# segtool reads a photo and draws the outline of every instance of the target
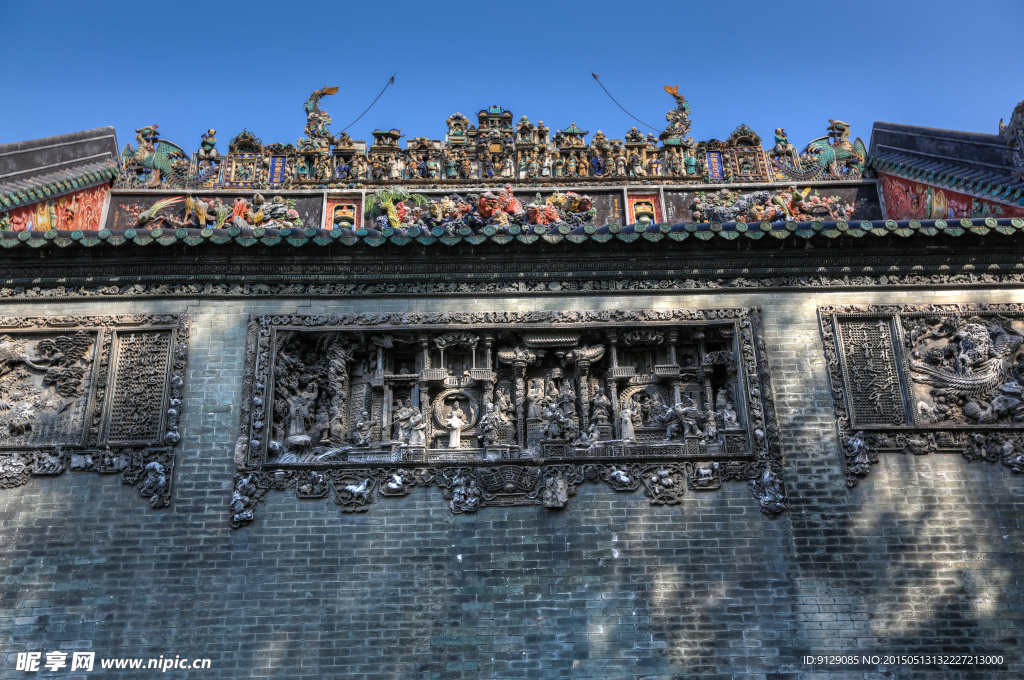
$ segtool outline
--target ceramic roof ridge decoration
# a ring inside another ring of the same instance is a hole
[[[459,112],[445,119],[448,129],[443,141],[403,134],[400,128],[374,129],[372,144],[330,131],[331,116],[320,106],[324,97],[338,93],[339,87],[325,87],[313,92],[302,106],[306,115],[305,136],[292,144],[265,144],[246,128],[231,140],[227,154],[220,155],[214,129],[202,134],[199,149],[190,154],[177,144],[161,137],[156,123],[136,129],[135,143],[123,146],[120,171],[115,189],[245,189],[268,190],[356,188],[401,182],[460,185],[491,181],[558,183],[568,178],[596,185],[636,182],[701,184],[740,181],[775,182],[863,179],[866,148],[860,138],[852,141],[848,124],[829,118],[826,134],[797,152],[782,127],[775,129],[774,147],[762,149],[760,135],[742,123],[728,139],[697,141],[691,136],[690,105],[675,85],[664,87],[676,104],[666,115],[667,127],[656,137],[633,128],[616,140],[599,131],[587,140],[589,133],[575,122],[553,133],[541,122],[535,125],[524,115],[515,123],[514,113],[495,104],[478,111],[476,125]]]

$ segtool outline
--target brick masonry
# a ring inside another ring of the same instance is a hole
[[[172,508],[156,511],[115,476],[71,472],[0,492],[0,678],[30,677],[14,668],[18,651],[94,651],[99,657],[209,657],[210,670],[168,671],[176,678],[631,678],[1023,677],[1024,485],[1002,466],[968,462],[957,456],[886,456],[854,490],[845,486],[815,309],[822,304],[1024,301],[1024,290],[963,291],[750,293],[686,296],[528,298],[473,300],[266,301],[168,300],[2,304],[0,315],[33,315],[183,312],[194,316]],[[616,494],[604,486],[584,485],[565,512],[536,507],[489,508],[468,516],[451,516],[437,489],[417,490],[406,499],[382,499],[365,515],[342,514],[336,507],[272,491],[251,527],[233,532],[227,525],[248,313],[329,313],[439,309],[567,309],[647,307],[762,306],[780,417],[791,509],[774,521],[762,517],[747,486],[732,481],[715,493],[689,493],[678,508],[652,507],[641,494]],[[941,654],[1001,654],[1006,663],[998,669],[807,665],[803,655]],[[153,677],[124,670],[117,677]]]

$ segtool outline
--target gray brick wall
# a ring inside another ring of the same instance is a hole
[[[948,455],[885,457],[856,489],[844,485],[816,316],[819,304],[1021,301],[1024,291],[961,292],[753,294],[488,300],[258,301],[187,300],[0,304],[0,315],[32,315],[185,312],[194,316],[172,508],[155,511],[116,477],[73,472],[0,492],[0,678],[28,677],[14,668],[17,651],[95,651],[98,657],[210,657],[210,671],[168,671],[176,677],[265,678],[666,678],[699,676],[732,678],[937,677],[938,669],[829,668],[802,664],[806,654],[1002,654],[1003,669],[950,668],[941,678],[1022,677],[1024,486],[1009,470]],[[346,514],[327,504],[272,491],[251,527],[233,532],[227,525],[247,313],[306,313],[429,309],[586,308],[632,306],[649,307],[762,305],[784,444],[791,510],[775,520],[764,519],[745,485],[729,482],[718,492],[687,495],[679,508],[653,508],[641,494],[616,494],[603,486],[583,485],[565,512],[537,508],[486,508],[473,516],[451,516],[437,489],[417,490],[406,499],[381,499],[367,515]],[[152,677],[154,672],[120,670],[117,677]]]

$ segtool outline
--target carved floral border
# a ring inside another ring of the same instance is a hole
[[[439,486],[453,514],[476,512],[480,507],[535,504],[560,509],[582,482],[607,483],[614,491],[643,491],[654,505],[678,505],[686,489],[707,490],[720,487],[723,480],[747,480],[763,514],[773,518],[788,507],[782,468],[782,457],[774,392],[767,362],[760,308],[749,308],[405,313],[395,314],[285,315],[251,316],[247,331],[240,427],[234,453],[235,472],[229,524],[235,529],[252,523],[256,508],[270,490],[292,490],[298,498],[330,498],[345,512],[363,512],[379,497],[406,496],[416,487]],[[738,357],[745,373],[755,460],[723,461],[713,485],[697,485],[695,462],[558,462],[541,459],[508,464],[493,462],[371,465],[364,468],[264,469],[258,452],[263,444],[259,439],[272,389],[270,378],[272,329],[279,328],[330,331],[431,330],[489,325],[517,325],[529,328],[591,328],[627,322],[648,325],[732,321],[738,329]],[[520,492],[510,499],[490,493],[479,483],[483,475],[513,479]],[[402,484],[389,484],[397,473],[402,477]]]
[[[393,280],[386,282],[354,282],[350,281],[303,283],[298,282],[228,283],[216,280],[179,283],[139,283],[11,285],[0,286],[0,300],[23,301],[43,301],[88,298],[114,299],[219,297],[245,299],[301,298],[314,297],[335,299],[409,296],[553,295],[580,294],[631,294],[637,291],[668,293],[716,293],[726,290],[794,291],[811,289],[856,290],[873,287],[935,289],[959,289],[1005,287],[1015,288],[1024,285],[1024,273],[966,271],[930,274],[910,273],[864,274],[836,276],[820,273],[736,276],[732,277],[699,276],[686,278],[672,277],[576,277],[523,281],[514,279],[477,281],[460,280],[430,281]]]
[[[191,319],[188,315],[161,315],[71,316],[49,317],[0,317],[0,333],[27,331],[56,332],[95,330],[97,346],[91,369],[91,379],[95,383],[86,410],[84,440],[78,445],[53,445],[25,447],[0,452],[0,488],[13,488],[25,484],[33,477],[60,475],[68,469],[109,474],[120,472],[123,483],[136,486],[154,509],[169,506],[174,464],[174,447],[180,439],[179,428],[183,388],[188,353]],[[167,376],[161,388],[166,395],[161,406],[167,412],[162,419],[165,431],[160,444],[150,445],[116,444],[105,446],[100,433],[109,417],[105,403],[108,382],[114,379],[111,371],[114,334],[126,330],[150,331],[169,330],[172,334]],[[124,460],[124,465],[116,468],[105,463],[105,458]]]

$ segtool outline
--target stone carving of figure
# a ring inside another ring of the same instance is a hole
[[[542,420],[541,431],[546,439],[557,439],[561,438],[564,432],[564,416],[557,410],[557,406],[549,403],[543,410],[541,416]]]
[[[594,155],[590,160],[592,173],[595,176],[602,176],[604,168],[604,160],[596,151]]]
[[[397,407],[393,414],[393,430],[394,428],[393,440],[407,442],[409,437],[409,424],[415,410],[411,407],[411,400],[404,400],[400,398],[397,402]]]
[[[609,421],[609,412],[611,403],[608,397],[601,391],[594,397],[591,415],[591,420],[599,424],[607,424]]]
[[[626,160],[624,154],[619,154],[615,159],[615,172],[616,176],[626,176]]]
[[[733,404],[724,390],[720,390],[716,397],[716,410],[719,417],[721,418],[724,429],[738,429],[739,425],[737,419],[737,414]]]
[[[479,439],[482,446],[494,444],[497,416],[489,407],[480,419],[478,428],[480,431]]]
[[[461,448],[461,432],[468,423],[463,412],[460,407],[457,400],[453,405],[448,417],[445,422],[449,429],[449,439],[448,448]]]
[[[529,405],[527,415],[527,419],[537,419],[541,418],[542,410],[546,403],[543,390],[543,381],[539,379],[535,379],[530,382],[530,387],[526,396],[527,401],[529,401]]]
[[[496,411],[499,424],[508,425],[511,421],[513,409],[513,405],[508,387],[504,385],[497,393]]]
[[[576,416],[576,407],[575,403],[576,395],[572,388],[569,380],[564,380],[558,394],[558,400],[557,402],[559,411],[567,418],[571,418]]]
[[[360,447],[369,446],[371,442],[372,430],[372,424],[367,411],[363,411],[359,419],[353,432],[353,438],[355,446]]]
[[[678,433],[681,426],[683,428],[683,437],[693,435],[704,436],[697,424],[698,408],[690,397],[684,395],[684,401],[676,403],[665,415],[665,419],[669,424],[666,434],[665,441],[672,440]]]
[[[551,161],[550,157],[546,154],[545,154],[541,163],[541,177],[550,177],[552,172]]]
[[[636,440],[633,422],[633,411],[628,407],[622,409],[619,413],[620,439],[627,442]]]
[[[423,415],[419,412],[415,410],[409,421],[409,432],[408,445],[412,447],[421,447],[425,446],[425,432],[426,424]]]
[[[288,400],[289,408],[289,425],[287,441],[289,445],[299,447],[307,445],[311,442],[310,430],[313,424],[313,415],[314,403],[318,393],[318,389],[315,383],[310,383],[303,392],[297,393]]]
[[[446,179],[456,179],[458,176],[457,161],[455,157],[450,154],[446,156],[445,165],[445,175]]]
[[[581,150],[579,153],[579,159],[577,167],[577,174],[580,176],[587,176],[588,172],[589,162],[585,151]]]

